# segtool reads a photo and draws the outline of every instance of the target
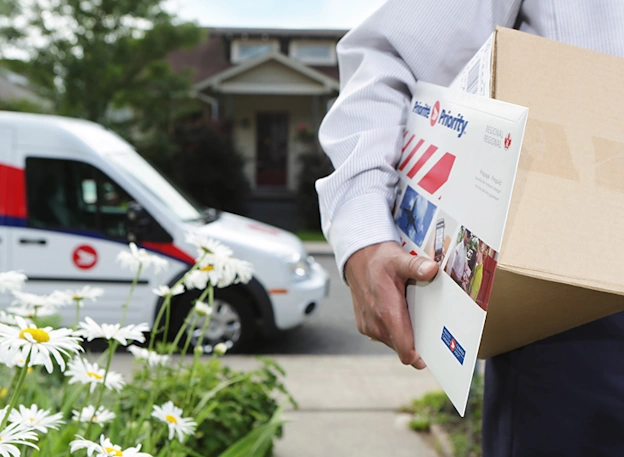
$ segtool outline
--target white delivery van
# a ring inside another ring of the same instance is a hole
[[[161,284],[172,285],[189,269],[196,253],[195,248],[185,242],[185,233],[195,230],[229,246],[236,257],[251,262],[256,270],[251,283],[216,290],[215,310],[204,338],[208,350],[217,342],[224,342],[232,349],[243,349],[259,335],[268,336],[300,325],[317,312],[328,290],[328,274],[306,252],[300,240],[293,234],[244,217],[213,210],[202,211],[189,202],[122,139],[99,125],[87,121],[55,116],[0,112],[0,271],[20,270],[30,278],[25,291],[46,295],[55,290],[76,289],[88,284],[105,289],[105,294],[94,303],[88,303],[82,312],[101,323],[117,323],[121,316],[121,306],[127,296],[134,274],[116,264],[116,256],[133,239],[142,247],[167,259],[170,267],[159,274],[149,271],[142,274],[127,315],[127,323],[153,322],[163,300],[152,292]],[[199,292],[195,291],[174,297],[172,322],[175,333]],[[73,324],[74,310],[61,310],[64,325]],[[12,297],[0,294],[0,310],[10,304]],[[132,221],[126,216],[130,207],[140,216]],[[202,327],[199,323],[192,333],[195,342]]]

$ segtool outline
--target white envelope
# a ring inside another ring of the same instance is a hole
[[[415,346],[461,415],[464,414],[487,311],[487,306],[510,203],[528,112],[527,108],[422,82],[418,82],[405,128],[402,154],[397,166],[401,179],[393,214],[405,249],[414,255],[431,257],[440,263],[440,270],[433,282],[408,285],[406,294],[414,333]]]

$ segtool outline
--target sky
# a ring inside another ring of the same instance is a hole
[[[183,19],[197,22],[202,26],[229,27],[284,28],[296,28],[349,29],[361,22],[383,4],[386,0],[167,0],[169,10],[176,13]]]

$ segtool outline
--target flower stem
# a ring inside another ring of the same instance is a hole
[[[120,326],[124,325],[126,317],[130,302],[142,271],[143,267],[142,263],[139,263],[139,268],[138,266],[137,272],[133,280],[127,299],[122,308],[122,316]]]
[[[80,315],[80,308],[81,300],[77,299],[74,301],[76,302],[75,321],[73,328],[77,330],[78,326]]]
[[[7,391],[6,392],[7,400],[11,401],[10,400],[9,394],[14,390],[20,375],[20,370],[16,369],[16,370],[12,378],[11,383]],[[3,407],[7,405],[3,403]]]
[[[115,354],[117,347],[117,342],[111,339],[109,342],[109,351],[104,375],[96,404],[95,403],[94,415],[100,407],[104,392],[106,388],[106,382],[113,356]],[[86,431],[84,435],[88,438],[89,434],[93,421],[90,421]]]
[[[29,351],[23,367],[21,369],[15,388],[5,415],[0,424],[0,430],[4,430],[9,418],[10,413],[15,407],[24,382],[25,377],[29,367],[32,351],[32,347]]]
[[[153,350],[156,337],[159,332],[159,328],[160,322],[166,310],[170,308],[171,295],[167,295],[164,300],[163,304],[160,308],[154,323],[150,336],[150,340],[148,348],[149,350]],[[165,336],[166,338],[166,331]]]

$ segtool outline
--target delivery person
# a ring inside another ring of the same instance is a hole
[[[624,57],[624,0],[463,0],[388,0],[375,14],[344,37],[338,47],[342,91],[321,125],[320,140],[336,171],[317,182],[324,232],[335,250],[338,267],[351,289],[357,326],[361,332],[394,348],[403,363],[420,369],[426,366],[413,347],[413,336],[404,296],[406,279],[431,280],[439,268],[435,262],[403,253],[391,214],[398,178],[395,166],[399,158],[408,107],[417,78],[446,86],[488,38],[498,24],[560,41]],[[619,313],[488,360],[486,370],[483,433],[484,457],[592,456],[624,456],[624,315]]]

